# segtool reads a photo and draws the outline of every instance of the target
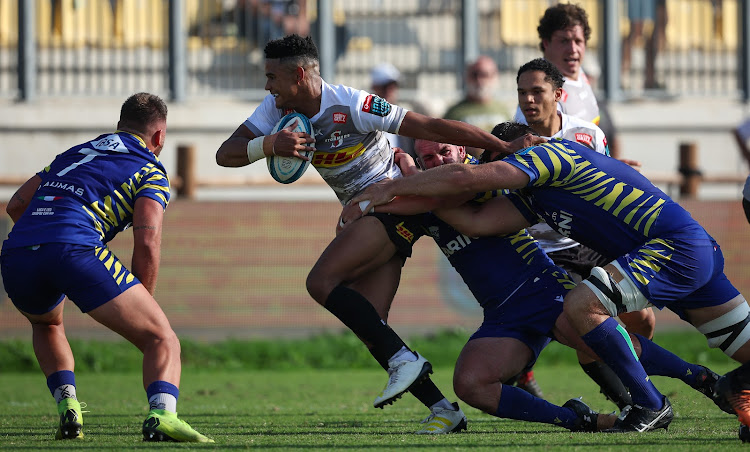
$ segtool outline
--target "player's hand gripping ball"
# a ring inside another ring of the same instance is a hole
[[[273,155],[267,157],[268,170],[273,178],[280,183],[287,184],[297,181],[304,173],[310,164],[310,160],[305,160],[294,157],[288,157]],[[314,137],[314,132],[310,120],[305,116],[299,113],[294,112],[283,116],[273,129],[272,133],[276,133],[285,128],[289,129],[293,132],[305,132]],[[312,159],[314,151],[300,151],[300,154]]]

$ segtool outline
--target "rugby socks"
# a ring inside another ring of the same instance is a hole
[[[370,302],[358,292],[345,286],[339,285],[333,289],[326,300],[325,307],[365,343],[374,357],[381,365],[385,363],[406,345],[401,339],[381,318]]]
[[[444,408],[452,410],[454,409],[449,401],[445,397],[433,381],[429,377],[419,382],[414,384],[409,388],[409,392],[413,395],[425,406],[432,410],[435,406],[440,406]]]
[[[57,403],[66,398],[70,398],[77,399],[76,394],[75,377],[73,371],[66,370],[62,370],[53,373],[47,377],[47,385],[52,395]]]
[[[664,349],[648,339],[638,334],[634,334],[640,342],[642,351],[640,356],[640,360],[643,367],[648,375],[656,375],[677,378],[689,385],[692,386],[696,383],[695,378],[703,369],[701,366],[687,362],[665,349]]]
[[[633,403],[647,409],[660,410],[664,404],[664,397],[654,386],[638,359],[627,332],[614,318],[611,317],[581,337],[585,343],[591,347],[594,351],[620,378],[622,382],[630,392]]]
[[[543,399],[538,398],[520,388],[503,384],[500,399],[497,410],[495,414],[497,417],[557,425],[566,428],[574,428],[579,418],[572,409],[560,407],[549,402]]]
[[[619,377],[613,372],[611,368],[602,362],[596,361],[587,364],[579,363],[581,367],[584,371],[594,382],[598,384],[602,392],[608,400],[613,401],[621,411],[626,405],[632,405],[632,399],[630,394],[623,384]]]
[[[174,385],[168,382],[158,380],[153,382],[148,386],[146,391],[150,410],[157,409],[166,410],[176,414],[177,399],[179,395],[179,389]]]

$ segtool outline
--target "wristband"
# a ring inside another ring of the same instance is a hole
[[[264,136],[260,136],[253,139],[248,142],[247,147],[247,155],[250,164],[265,157],[263,150],[263,146]]]
[[[362,213],[364,214],[370,204],[370,202],[369,200],[359,201],[359,207]],[[371,213],[375,213],[375,208],[373,207],[370,211]]]

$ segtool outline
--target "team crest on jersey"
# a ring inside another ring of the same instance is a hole
[[[362,109],[363,112],[374,114],[383,117],[387,116],[390,112],[392,107],[386,100],[378,96],[374,95],[368,95],[364,102]]]
[[[324,140],[326,143],[330,143],[332,148],[340,147],[343,143],[344,139],[350,136],[350,134],[343,134],[341,130],[337,130],[331,133],[330,137]]]
[[[569,94],[563,88],[561,97],[560,102],[566,102],[569,96]]]
[[[589,147],[592,147],[593,138],[591,135],[583,133],[575,133],[575,137],[576,141],[586,145]]]
[[[347,114],[340,112],[334,112],[333,115],[333,122],[341,124],[346,123],[347,119]]]

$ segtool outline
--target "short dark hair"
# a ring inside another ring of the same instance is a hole
[[[537,58],[526,63],[519,68],[517,75],[516,82],[518,83],[521,74],[531,71],[540,71],[545,73],[545,77],[544,80],[552,85],[554,89],[562,88],[564,81],[564,77],[554,64],[543,58]]]
[[[283,62],[291,61],[301,66],[317,65],[319,61],[319,56],[317,47],[311,37],[303,37],[296,34],[292,34],[278,39],[269,41],[264,48],[264,54],[266,59],[278,59]]]
[[[490,134],[500,139],[509,142],[528,134],[537,135],[537,134],[529,125],[517,122],[509,121],[497,124],[492,130]]]
[[[166,121],[168,109],[164,101],[158,96],[149,93],[141,92],[132,95],[122,104],[119,123],[121,127],[125,127],[135,131],[144,133],[148,130],[150,125],[160,121]]]
[[[578,25],[582,27],[585,41],[588,42],[591,35],[591,28],[588,21],[588,16],[585,10],[577,4],[563,3],[559,3],[546,9],[544,14],[540,19],[539,25],[537,29],[540,40],[540,49],[544,52],[544,46],[543,41],[551,39],[552,35],[555,31],[561,30]]]

